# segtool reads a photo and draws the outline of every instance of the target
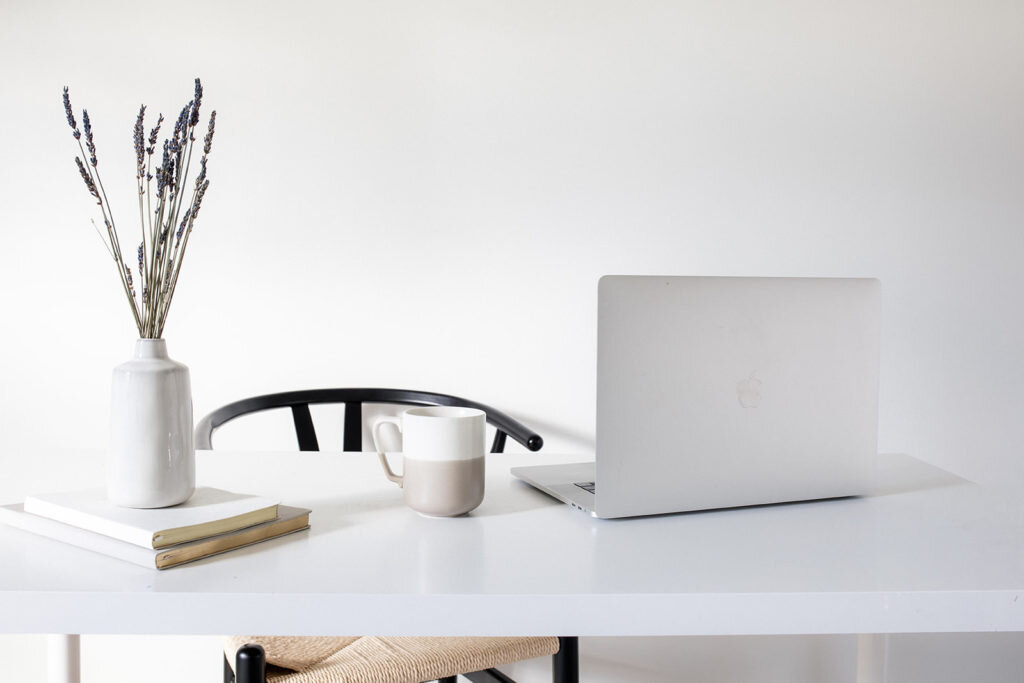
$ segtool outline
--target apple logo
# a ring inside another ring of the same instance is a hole
[[[762,398],[761,393],[762,381],[756,378],[756,371],[747,378],[743,379],[737,383],[737,395],[739,403],[743,408],[748,409],[759,407]]]

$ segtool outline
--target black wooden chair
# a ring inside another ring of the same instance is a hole
[[[343,441],[343,451],[362,451],[363,404],[381,404],[422,406],[437,405],[477,408],[485,412],[487,421],[495,430],[491,453],[503,452],[508,436],[531,451],[541,450],[543,438],[508,415],[489,406],[451,395],[420,391],[371,388],[332,388],[286,392],[259,396],[230,403],[214,411],[199,421],[195,430],[196,449],[212,449],[212,433],[226,422],[246,414],[280,408],[290,408],[300,451],[320,450],[309,406],[316,404],[344,404]],[[433,639],[427,644],[414,642],[411,648],[405,646],[418,639],[406,639],[401,651],[412,651],[421,646],[430,652],[429,661],[437,662],[439,650],[443,655],[446,647],[463,657],[468,650],[474,652],[472,661],[487,661],[486,668],[474,671],[447,671],[430,673],[442,683],[454,683],[457,673],[476,683],[515,683],[494,667],[529,656],[553,655],[552,667],[554,683],[578,683],[578,641],[573,637],[527,639],[477,639],[469,638]],[[234,640],[228,648],[234,648],[234,669],[226,651],[224,661],[224,683],[265,683],[268,656],[258,640],[238,647]],[[309,671],[309,680],[333,681],[328,671]],[[291,647],[290,643],[272,642],[273,648]],[[304,673],[291,674],[291,680],[302,681]],[[290,674],[275,679],[288,683]],[[533,653],[529,655],[512,656],[509,652]],[[387,646],[387,639],[373,639]],[[367,657],[364,651],[358,659]]]
[[[504,413],[483,404],[454,396],[430,392],[394,389],[364,388],[329,388],[276,393],[244,399],[223,406],[200,420],[195,429],[195,448],[200,449],[212,449],[212,436],[214,431],[230,420],[243,415],[276,408],[290,408],[293,417],[299,449],[303,451],[320,451],[309,407],[314,404],[344,404],[343,451],[362,451],[362,411],[364,403],[422,406],[438,405],[477,408],[486,413],[488,423],[496,428],[495,436],[491,449],[492,453],[502,453],[508,435],[531,451],[539,451],[543,445],[543,438]]]

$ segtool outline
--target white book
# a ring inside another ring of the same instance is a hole
[[[28,496],[23,504],[26,512],[149,549],[159,548],[224,533],[272,520],[278,516],[277,501],[270,498],[236,493],[209,487],[198,487],[186,503],[166,508],[142,509],[120,507],[108,502],[104,488],[98,488]]]
[[[25,512],[22,504],[0,505],[0,521],[14,527],[74,546],[130,562],[148,568],[164,569],[257,543],[308,528],[310,510],[280,505],[280,515],[273,520],[238,530],[162,549],[145,548],[47,518]]]

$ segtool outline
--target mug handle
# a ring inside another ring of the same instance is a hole
[[[372,429],[372,436],[375,448],[382,466],[388,479],[402,487],[404,483],[404,475],[398,475],[394,473],[390,467],[382,446],[382,442],[380,438],[380,429],[384,424],[393,424],[400,434],[402,433],[401,424],[399,419],[388,417],[382,417],[374,422]]]

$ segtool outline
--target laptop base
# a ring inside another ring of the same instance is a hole
[[[557,499],[574,507],[597,517],[594,493],[578,485],[580,483],[591,483],[595,481],[596,468],[594,462],[518,467],[511,468],[511,474],[528,484]]]

